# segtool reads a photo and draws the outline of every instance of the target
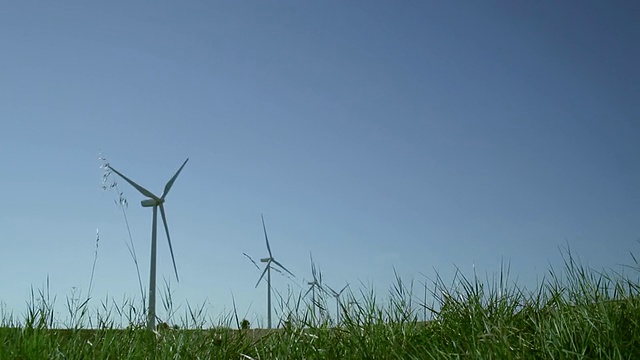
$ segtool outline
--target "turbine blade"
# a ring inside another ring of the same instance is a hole
[[[255,286],[257,289],[257,285],[258,286],[260,282],[263,278],[267,271],[270,265],[270,262],[268,262],[264,269],[264,270],[261,275]]]
[[[187,158],[182,165],[175,174],[168,182],[165,186],[163,193],[161,197],[163,199],[165,198],[179,174],[188,161],[189,159]]]
[[[324,287],[321,283],[316,283],[318,289],[323,292],[328,294],[329,293]]]
[[[318,275],[317,277],[318,272],[316,267],[315,264],[312,264],[312,275],[314,282],[317,282]]]
[[[305,297],[312,291],[313,287],[314,286],[310,286],[310,287],[307,291],[303,296],[304,297]]]
[[[172,261],[177,281],[179,282],[179,278],[175,261],[172,245],[170,238],[168,226],[167,224],[165,212],[162,202],[159,206],[167,238],[171,256]]]
[[[161,200],[155,195],[143,187],[139,185],[109,165],[107,165],[110,169],[121,177],[140,192],[142,194],[157,201]]]
[[[271,258],[273,258],[272,254],[268,240],[268,238],[265,224],[263,215],[261,214],[263,229],[265,237],[267,247],[270,259]]]
[[[312,276],[315,283],[317,280],[317,272],[315,264],[313,260],[311,252],[310,253],[310,259],[312,272]]]
[[[247,254],[243,252],[243,255],[247,257],[255,266],[256,268],[260,269],[260,268],[256,262]]]
[[[295,278],[295,275],[291,272],[279,262],[277,260],[273,259],[271,261],[275,263],[275,264],[279,266],[288,273]]]
[[[338,296],[350,285],[348,284],[346,285],[338,292],[337,296]]]
[[[337,292],[328,285],[325,286],[330,290],[330,292],[334,295],[332,296],[337,296]]]

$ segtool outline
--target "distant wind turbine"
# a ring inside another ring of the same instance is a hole
[[[279,267],[294,277],[296,276],[287,269],[279,262],[274,258],[272,253],[268,239],[266,228],[263,215],[261,215],[264,234],[267,248],[269,255],[267,258],[262,258],[259,260],[263,263],[266,263],[265,267],[259,279],[256,284],[256,289],[262,279],[263,279],[265,274],[267,275],[267,318],[268,316],[267,323],[268,329],[271,329],[272,324],[271,309],[271,272],[272,266],[274,271],[281,271],[273,265],[275,265]],[[243,254],[246,256],[257,266],[257,264],[247,254]]]
[[[323,290],[322,285],[322,275],[320,271],[316,269],[316,267],[311,254],[310,252],[310,257],[312,272],[312,276],[313,280],[307,283],[310,287],[304,295],[305,298],[311,291],[312,295],[312,313],[315,321],[315,309],[317,304],[316,301],[316,289]]]
[[[107,165],[111,170],[121,177],[135,188],[142,194],[149,198],[141,201],[142,207],[153,207],[152,234],[151,249],[150,272],[149,299],[147,328],[151,330],[155,330],[155,322],[156,318],[155,314],[156,300],[156,277],[157,223],[157,211],[159,206],[165,230],[171,255],[173,266],[177,281],[179,282],[178,274],[168,228],[164,207],[165,198],[169,192],[179,174],[189,159],[187,158],[172,178],[166,183],[162,196],[158,197],[146,189],[131,180],[111,166]]]
[[[326,287],[327,287],[336,300],[336,325],[339,325],[340,321],[340,302],[339,298],[342,293],[349,285],[350,284],[346,284],[339,292],[337,292],[327,285]]]

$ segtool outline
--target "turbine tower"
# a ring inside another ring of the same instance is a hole
[[[266,228],[263,215],[261,215],[264,234],[267,248],[269,256],[265,258],[261,258],[260,260],[262,263],[266,263],[265,267],[255,287],[257,287],[264,277],[265,273],[267,276],[267,323],[268,329],[271,329],[272,324],[271,309],[271,270],[273,265],[276,265],[294,277],[296,276],[287,269],[279,262],[274,258],[272,253],[268,239]],[[274,267],[272,268],[276,271],[281,271]],[[251,259],[246,253],[245,255]]]
[[[159,197],[149,191],[128,178],[114,168],[107,164],[108,168],[121,177],[140,192],[140,193],[149,198],[141,201],[142,207],[153,207],[153,213],[151,243],[150,276],[148,313],[147,328],[150,330],[155,330],[155,322],[156,318],[155,314],[156,302],[156,274],[157,242],[157,211],[159,207],[172,259],[173,266],[177,281],[179,282],[179,279],[167,223],[164,206],[165,198],[169,192],[179,174],[189,159],[187,158],[172,178],[166,183],[162,196]]]

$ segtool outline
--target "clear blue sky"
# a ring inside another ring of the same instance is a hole
[[[185,158],[191,158],[167,199],[166,208],[181,280],[176,284],[165,238],[159,236],[158,277],[170,279],[176,304],[206,304],[212,318],[230,309],[233,292],[240,312],[254,322],[265,317],[265,285],[254,289],[259,273],[241,253],[247,252],[257,259],[266,255],[260,219],[264,212],[275,257],[297,275],[295,280],[274,276],[274,288],[299,288],[310,276],[309,251],[313,254],[327,284],[337,288],[346,282],[371,284],[383,295],[393,282],[393,266],[406,280],[425,281],[420,273],[450,279],[455,264],[468,276],[475,269],[482,276],[499,271],[501,258],[511,263],[512,277],[528,287],[561,261],[559,247],[567,245],[587,263],[597,269],[631,262],[630,251],[640,255],[640,36],[639,2],[565,1],[512,2],[254,1],[146,2],[12,1],[0,8],[0,183],[0,298],[6,311],[25,312],[30,286],[41,288],[48,275],[59,305],[74,287],[86,294],[94,255],[96,227],[101,235],[93,292],[95,307],[106,295],[118,300],[139,295],[134,266],[126,247],[126,229],[112,192],[101,191],[100,151],[119,170],[158,194]],[[140,206],[141,195],[120,180],[120,188],[129,201],[128,214],[146,288],[152,211]]]

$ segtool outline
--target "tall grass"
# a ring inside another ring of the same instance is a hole
[[[125,243],[134,263],[136,271],[141,297],[144,304],[146,295],[144,290],[137,256],[126,211],[128,207],[128,202],[123,192],[120,191],[117,181],[113,179],[111,169],[109,166],[109,161],[101,154],[99,154],[98,159],[101,163],[100,168],[103,172],[102,177],[102,191],[113,190],[118,199],[114,199],[115,204],[119,207],[122,213],[126,228],[129,242],[125,242]],[[96,256],[94,259],[94,270],[95,268],[95,262],[97,258],[97,251],[99,236],[96,241]],[[93,280],[93,270],[91,278]]]
[[[119,302],[104,298],[96,309],[89,311],[88,302],[73,294],[67,301],[69,314],[63,322],[54,318],[55,297],[49,295],[47,288],[32,292],[23,320],[2,311],[2,327],[0,331],[0,359],[34,359],[47,358],[72,359],[103,358],[126,359],[170,358],[199,359],[378,359],[543,358],[592,359],[597,358],[630,359],[640,358],[640,285],[637,280],[640,267],[634,256],[630,276],[617,272],[594,271],[584,266],[567,250],[563,270],[550,269],[538,288],[528,291],[509,281],[509,267],[503,267],[497,277],[482,282],[477,276],[466,277],[459,272],[448,286],[439,275],[415,290],[413,282],[406,283],[398,274],[387,299],[378,299],[371,288],[348,292],[341,302],[341,324],[335,324],[325,298],[319,296],[315,304],[305,304],[300,294],[292,292],[280,297],[278,315],[283,321],[278,329],[270,331],[258,329],[234,330],[240,324],[237,310],[216,319],[207,318],[204,306],[185,305],[182,312],[174,308],[168,287],[162,298],[171,324],[161,324],[155,333],[144,329],[145,306],[125,299]],[[426,291],[430,294],[433,303],[427,303]],[[313,318],[314,308],[321,313]]]

